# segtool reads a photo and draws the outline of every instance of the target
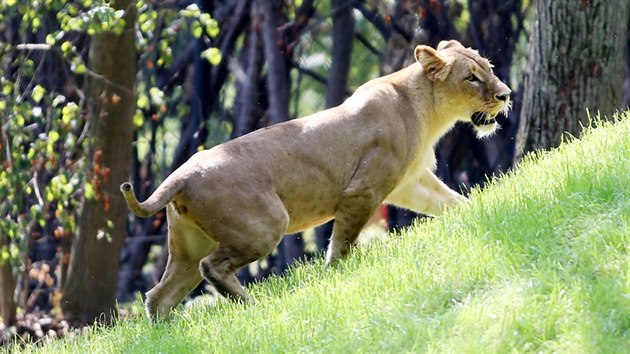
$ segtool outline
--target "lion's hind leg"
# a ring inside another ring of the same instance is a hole
[[[194,262],[169,255],[166,269],[159,283],[152,289],[146,293],[146,298],[145,303],[147,314],[151,320],[170,319],[171,310],[181,302],[185,296],[197,286],[201,282],[202,278]]]
[[[199,269],[204,278],[213,284],[221,295],[232,300],[243,302],[247,302],[251,299],[234,274],[242,267],[271,253],[279,243],[289,224],[289,215],[278,197],[266,200],[266,210],[257,209],[251,214],[242,213],[237,216],[231,215],[233,219],[228,222],[227,214],[222,225],[218,225],[212,232],[220,246],[217,250],[202,259],[199,264]]]
[[[235,301],[244,303],[249,301],[250,297],[240,283],[235,274],[240,268],[269,254],[279,243],[284,233],[276,231],[268,233],[266,236],[256,236],[256,234],[251,234],[251,242],[245,244],[220,242],[221,246],[215,251],[208,256],[202,259],[199,264],[199,269],[203,277],[215,286],[217,290],[222,296]]]
[[[162,318],[168,320],[172,309],[180,303],[188,293],[194,289],[203,280],[198,268],[198,261],[218,246],[196,227],[174,216],[176,212],[170,204],[167,208],[168,230],[168,259],[165,271],[159,283],[152,289],[146,293],[145,303],[147,314],[151,320]]]
[[[234,301],[246,303],[251,299],[240,283],[235,274],[242,265],[243,261],[236,263],[231,255],[232,252],[227,248],[222,247],[209,256],[203,259],[199,264],[199,269],[204,278],[214,285],[218,292],[223,296]]]

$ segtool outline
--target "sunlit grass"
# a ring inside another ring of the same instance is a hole
[[[322,260],[292,268],[291,276],[272,279],[249,288],[256,303],[245,306],[221,301],[215,306],[199,304],[178,311],[173,323],[150,326],[137,303],[138,315],[126,319],[113,328],[92,330],[88,334],[43,346],[43,351],[54,353],[123,353],[322,352],[422,352],[493,353],[516,352],[615,353],[628,352],[630,345],[630,122],[627,114],[614,124],[606,124],[585,134],[581,140],[565,144],[555,151],[526,158],[516,172],[492,181],[483,191],[473,190],[471,205],[454,208],[442,217],[421,223],[402,234],[360,248],[338,266],[325,271]]]

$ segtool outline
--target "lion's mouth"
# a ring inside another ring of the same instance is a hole
[[[490,125],[494,125],[496,122],[496,115],[492,115],[486,112],[474,112],[471,118],[471,121],[473,125],[477,127]]]
[[[491,135],[499,128],[499,124],[497,123],[496,118],[497,114],[493,114],[488,112],[474,112],[471,117],[471,122],[475,129],[478,138],[486,137]]]

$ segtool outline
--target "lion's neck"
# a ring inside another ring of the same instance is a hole
[[[453,128],[458,119],[458,113],[453,110],[448,104],[444,104],[442,97],[434,90],[432,82],[426,78],[417,64],[412,64],[406,68],[389,75],[389,81],[404,89],[406,94],[415,113],[413,117],[405,117],[411,120],[413,124],[417,129],[416,133],[422,145],[428,144],[432,147],[436,145],[439,141],[447,132]]]

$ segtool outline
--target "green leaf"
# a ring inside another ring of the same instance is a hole
[[[96,34],[99,30],[99,24],[95,22],[91,22],[88,24],[87,33],[88,35],[92,36]]]
[[[211,21],[211,17],[210,14],[206,13],[201,13],[199,17],[199,21],[203,24],[206,25]]]
[[[47,188],[45,193],[45,197],[46,201],[50,203],[51,202],[54,200],[54,195],[51,189],[49,188]]]
[[[200,38],[203,33],[203,30],[199,22],[195,21],[192,24],[192,33],[195,38]]]
[[[72,69],[74,73],[79,74],[84,74],[86,70],[86,68],[85,64],[81,63],[76,64],[75,66],[74,62],[71,66],[71,70]]]
[[[60,47],[62,52],[62,53],[66,54],[70,53],[70,52],[73,48],[73,46],[71,42],[70,41],[66,41],[62,43]]]
[[[41,213],[40,208],[41,207],[37,204],[35,204],[31,206],[29,210],[30,212],[31,217],[37,219]]]
[[[75,102],[71,102],[62,108],[62,121],[65,125],[69,124],[72,120],[76,118],[78,113],[78,106]]]
[[[50,33],[46,35],[45,42],[50,45],[54,45],[56,42],[55,36],[52,34]]]
[[[56,130],[55,132],[54,130],[49,132],[48,137],[49,142],[53,144],[59,140],[60,136],[60,135]]]
[[[219,33],[220,32],[218,24],[216,20],[212,19],[206,25],[206,31],[210,37],[215,38]]]
[[[31,95],[31,96],[36,103],[39,103],[43,97],[45,93],[45,89],[44,87],[40,85],[36,85],[33,89]]]
[[[19,114],[17,114],[15,119],[16,124],[20,127],[23,127],[25,124],[25,119],[23,115]]]
[[[8,83],[3,86],[3,90],[2,91],[5,96],[7,96],[11,94],[13,90],[13,86],[10,84]]]
[[[179,13],[185,17],[198,17],[200,13],[200,9],[199,9],[198,5],[193,3],[187,6],[186,9],[179,11],[181,12]]]
[[[137,128],[141,127],[144,123],[144,116],[140,110],[136,110],[136,112],[133,117],[133,123],[136,128]]]
[[[61,95],[57,95],[53,100],[52,105],[53,107],[57,107],[61,104],[65,102],[66,98],[65,96]]]
[[[65,184],[62,189],[62,192],[65,194],[63,195],[70,196],[74,191],[74,186],[71,184]]]
[[[151,101],[156,105],[160,106],[160,105],[164,104],[164,94],[159,88],[155,87],[151,87],[149,90],[149,93],[151,97]]]
[[[94,200],[96,196],[95,189],[93,185],[91,183],[87,182],[84,187],[84,194],[87,200]]]
[[[219,49],[214,47],[212,47],[205,50],[201,53],[201,57],[207,60],[213,65],[217,65],[221,62],[222,58],[222,55]]]
[[[32,147],[31,147],[28,152],[27,155],[27,159],[30,160],[34,159],[36,155],[36,150]]]
[[[31,21],[31,25],[32,25],[34,33],[40,26],[41,28],[41,21],[38,17],[34,17]]]
[[[53,143],[49,141],[46,146],[46,153],[49,155],[53,155],[55,151],[55,147]],[[52,168],[52,166],[47,165],[47,168]]]
[[[85,23],[82,19],[73,17],[68,20],[66,27],[64,30],[71,31],[80,31],[84,28]]]
[[[137,107],[141,109],[148,109],[150,105],[150,102],[147,96],[143,94],[139,94],[137,101]]]
[[[24,61],[24,62],[21,69],[22,70],[22,74],[27,77],[31,77],[34,75],[35,69],[35,64],[33,60],[29,59],[28,59]]]

